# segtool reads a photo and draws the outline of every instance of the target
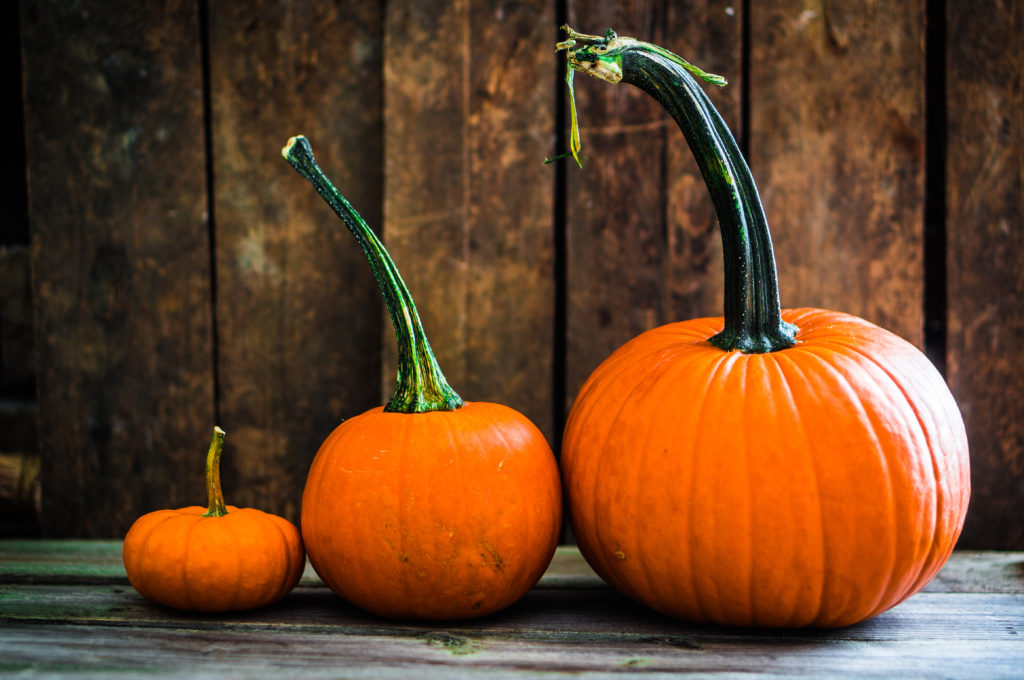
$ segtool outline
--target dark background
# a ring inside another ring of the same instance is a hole
[[[614,348],[642,330],[674,320],[722,313],[721,254],[714,214],[681,133],[642,92],[576,78],[586,166],[541,163],[567,146],[564,59],[553,54],[561,22],[591,34],[607,28],[663,45],[731,82],[711,95],[747,151],[773,229],[784,306],[823,306],[857,314],[898,333],[924,350],[946,376],[964,414],[971,446],[973,497],[961,547],[1024,549],[1024,283],[1021,2],[892,1],[478,2],[284,2],[25,0],[1,8],[5,118],[18,124],[7,129],[0,233],[0,526],[4,535],[118,537],[139,514],[158,508],[205,502],[201,463],[214,422],[228,431],[223,473],[227,501],[297,517],[304,477],[318,445],[338,422],[382,402],[392,387],[395,348],[364,256],[337,219],[278,153],[290,135],[307,134],[324,169],[386,242],[410,286],[445,374],[465,399],[504,402],[532,417],[556,448],[566,411],[585,377]]]

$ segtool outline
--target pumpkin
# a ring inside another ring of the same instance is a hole
[[[696,622],[765,627],[843,627],[879,614],[921,589],[947,560],[962,528],[969,497],[968,447],[961,415],[944,380],[920,351],[894,334],[849,314],[819,309],[781,310],[769,230],[752,176],[730,132],[691,74],[717,81],[665,49],[630,38],[577,34],[566,27],[569,71],[580,70],[607,81],[633,84],[656,98],[679,124],[701,169],[719,219],[725,258],[725,316],[672,323],[643,333],[614,352],[588,378],[574,402],[564,432],[561,465],[569,515],[580,550],[601,577],[627,595],[663,613]]]
[[[123,543],[123,561],[131,585],[144,597],[172,608],[188,611],[215,612],[247,610],[270,604],[284,597],[297,583],[305,567],[305,558],[300,534],[296,526],[284,518],[255,509],[225,505],[220,482],[220,462],[225,432],[216,426],[205,463],[208,507],[195,506],[154,511],[142,516],[132,525]]]
[[[291,139],[282,154],[319,192],[348,226],[367,256],[394,325],[398,346],[398,373],[394,395],[386,404],[344,421],[326,438],[311,464],[302,499],[301,528],[311,563],[322,580],[342,598],[368,611],[387,617],[438,620],[472,618],[492,613],[515,602],[539,579],[553,556],[561,526],[561,492],[557,464],[544,436],[525,416],[507,406],[483,402],[464,402],[446,381],[433,354],[409,291],[382,243],[316,164],[309,142],[302,136]]]

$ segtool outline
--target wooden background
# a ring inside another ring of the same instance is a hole
[[[533,419],[556,447],[565,413],[586,375],[614,348],[642,330],[673,320],[721,313],[722,277],[716,221],[695,167],[674,123],[639,91],[576,78],[586,166],[542,166],[542,159],[565,149],[564,61],[552,52],[562,21],[588,33],[615,30],[664,45],[731,82],[712,96],[749,155],[773,229],[784,305],[834,308],[863,316],[915,342],[944,371],[966,419],[971,447],[974,495],[961,547],[1024,549],[1024,281],[1022,100],[1024,13],[1021,1],[815,0],[642,2],[594,0],[320,2],[177,0],[149,3],[26,0],[4,7],[5,108],[24,121],[24,138],[8,129],[0,269],[0,447],[5,467],[4,532],[119,537],[137,516],[154,508],[203,502],[202,460],[214,422],[228,431],[223,480],[228,500],[296,518],[306,471],[318,445],[339,421],[380,403],[391,391],[394,357],[393,339],[364,257],[328,209],[278,154],[291,134],[307,134],[323,167],[386,242],[413,292],[443,370],[465,399],[507,402]]]

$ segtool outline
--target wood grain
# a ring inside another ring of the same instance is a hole
[[[225,494],[231,504],[257,507],[297,521],[306,474],[320,443],[343,420],[378,404],[382,304],[365,257],[350,233],[317,194],[282,158],[280,150],[292,134],[306,134],[323,169],[372,227],[380,229],[382,206],[382,149],[381,8],[374,3],[300,3],[266,0],[242,4],[209,3],[211,91],[213,118],[213,182],[215,198],[218,350],[221,425],[228,433],[223,461]]]
[[[681,132],[672,125],[666,138],[667,160],[666,195],[667,202],[666,285],[668,322],[724,314],[724,277],[721,239],[715,212],[699,170]],[[669,47],[710,73],[722,75],[729,83],[724,87],[704,86],[712,102],[736,138],[741,138],[741,101],[744,88],[742,62],[742,21],[743,3],[700,0],[669,3],[666,41],[673,43]]]
[[[664,301],[666,181],[665,141],[673,123],[650,97],[633,87],[611,85],[580,74],[575,79],[576,106],[580,125],[582,170],[568,160],[566,235],[566,410],[591,372],[616,348],[638,333],[666,322]],[[660,30],[665,10],[664,3],[628,2],[569,2],[569,25],[583,33],[601,34],[608,27],[623,35],[661,44],[666,36]]]
[[[170,1],[131,5],[96,2],[22,2],[21,7],[37,355],[44,528],[50,535],[121,536],[140,513],[202,495],[203,456],[212,423],[213,400],[209,264],[198,23],[194,4]]]
[[[322,586],[299,586],[276,605],[250,611],[208,615],[171,610],[145,599],[128,585],[41,585],[23,584],[10,586],[9,599],[0,604],[6,632],[11,623],[58,624],[74,627],[105,623],[129,632],[150,629],[190,629],[209,633],[226,630],[273,640],[274,636],[332,635],[352,641],[362,638],[420,639],[449,637],[451,646],[483,640],[523,645],[531,641],[545,642],[553,656],[561,646],[563,656],[574,656],[585,644],[625,647],[647,643],[664,644],[663,655],[673,647],[713,650],[748,645],[760,647],[762,652],[802,642],[827,654],[829,644],[839,647],[844,643],[955,642],[958,654],[967,646],[996,642],[1015,643],[1018,655],[1024,654],[1024,645],[1019,639],[1024,595],[995,593],[963,594],[921,593],[873,619],[841,629],[754,629],[692,624],[664,616],[606,587],[594,589],[534,589],[505,611],[477,620],[430,623],[385,619],[356,608]],[[727,671],[728,659],[715,658],[711,664]]]
[[[947,227],[948,379],[965,418],[971,450],[972,472],[972,502],[960,545],[1008,549],[1024,547],[1024,382],[1021,368],[1024,360],[1024,150],[1024,5],[1019,0],[977,4],[948,3],[947,80],[948,115],[947,162]]]
[[[187,677],[335,677],[342,666],[347,677],[534,677],[570,673],[589,678],[619,677],[630,670],[665,677],[681,673],[752,677],[1018,677],[1024,656],[1020,633],[1024,625],[1024,553],[955,553],[930,592],[919,593],[892,610],[863,623],[837,630],[755,630],[692,625],[662,616],[598,583],[574,548],[562,548],[540,584],[510,608],[480,620],[434,624],[379,619],[344,602],[317,581],[305,582],[280,602],[259,610],[210,616],[176,612],[144,600],[123,582],[107,580],[104,570],[114,569],[117,542],[17,542],[0,542],[0,605],[2,670],[40,673],[55,676],[115,672],[128,677],[161,671]],[[43,576],[36,581],[20,580],[18,574]]]
[[[697,316],[722,314],[721,248],[713,208],[685,141],[672,119],[647,94],[628,86],[617,87],[582,76],[575,80],[585,166],[568,168],[567,251],[567,409],[588,375],[618,346],[643,331],[668,322]],[[725,91],[711,93],[732,126],[738,123],[740,88],[740,4],[697,0],[683,3],[620,2],[570,2],[570,25],[584,33],[601,33],[610,26],[619,34],[663,45],[712,72],[724,74],[733,83]]]
[[[471,62],[469,76],[469,229],[467,246],[469,270],[466,329],[466,398],[504,403],[524,413],[538,426],[553,446],[560,437],[552,420],[554,297],[553,203],[554,175],[541,161],[553,152],[555,105],[551,80],[554,68],[549,44],[554,31],[554,9],[550,2],[491,1],[471,3],[470,26]]]
[[[924,95],[923,2],[874,2],[786,0],[772,3],[751,3],[751,166],[760,189],[775,242],[782,302],[785,307],[811,306],[853,313],[895,332],[920,347],[923,341],[923,230]]]
[[[541,162],[551,151],[553,122],[552,57],[546,46],[554,44],[553,6],[537,0],[529,2],[392,2],[387,5],[385,77],[386,242],[416,301],[428,336],[449,383],[468,401],[498,401],[521,411],[552,439],[551,377],[554,301],[552,226],[554,176]],[[384,397],[389,396],[394,384],[395,345],[385,340]]]
[[[0,584],[67,585],[71,584],[128,585],[127,577],[121,560],[121,540],[8,540],[0,540]],[[1017,552],[957,550],[923,591],[930,593],[985,594],[1024,594],[1024,554]],[[534,588],[541,589],[595,590],[608,587],[593,571],[575,546],[562,545],[558,547],[547,569]],[[308,563],[300,584],[315,587],[326,587]]]
[[[143,511],[203,500],[200,459],[217,413],[228,434],[224,481],[229,501],[264,507],[294,518],[311,455],[336,423],[391,395],[395,347],[382,305],[361,254],[331,212],[277,154],[290,134],[308,135],[325,170],[386,241],[415,295],[443,369],[465,399],[503,401],[528,414],[557,448],[560,421],[584,379],[616,346],[645,329],[672,320],[722,313],[721,252],[713,211],[685,144],[671,120],[639,90],[576,78],[586,168],[567,165],[565,281],[555,251],[556,172],[539,160],[556,152],[554,110],[565,103],[564,59],[553,55],[556,5],[539,2],[258,2],[242,4],[164,0],[151,6],[45,0],[19,3],[32,238],[33,340],[27,339],[24,254],[7,248],[0,296],[1,390],[15,390],[18,400],[0,405],[0,430],[30,449],[38,425],[44,520],[51,535],[117,536]],[[563,5],[576,29],[596,33],[607,28],[665,45],[731,82],[725,89],[707,88],[731,128],[751,138],[752,165],[775,236],[783,304],[833,307],[863,316],[922,344],[925,1],[782,0],[772,3],[707,0],[573,0]],[[947,230],[948,378],[965,416],[972,452],[974,493],[961,546],[1024,548],[1024,468],[1023,275],[1021,3],[1001,0],[993,3],[947,3],[948,168]],[[211,156],[204,154],[202,46],[208,37]],[[556,290],[565,289],[567,355],[556,357]],[[749,6],[749,79],[741,72],[743,7]],[[28,238],[22,226],[4,224],[5,244]],[[36,418],[29,403],[36,372],[40,399]],[[741,104],[749,110],[750,130],[741,131]],[[564,385],[564,405],[551,398]]]
[[[625,672],[643,672],[650,678],[682,673],[751,677],[783,677],[918,678],[932,673],[948,678],[1016,678],[1023,659],[1019,643],[1012,638],[980,642],[945,638],[891,642],[865,641],[746,639],[705,640],[688,636],[624,636],[612,641],[581,636],[530,637],[520,639],[467,637],[442,631],[408,636],[369,635],[361,636],[338,635],[332,626],[309,632],[279,633],[269,640],[266,632],[234,629],[144,628],[121,640],[109,625],[58,626],[17,624],[7,626],[2,647],[9,668],[46,674],[50,677],[68,677],[71,672],[120,673],[174,672],[180,677],[219,678],[229,677],[270,678],[299,672],[310,678],[337,678],[340,667],[351,678],[481,678],[554,677],[571,674],[590,679],[620,677]]]

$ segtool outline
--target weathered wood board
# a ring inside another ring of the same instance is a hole
[[[61,585],[83,583],[124,585],[128,583],[122,560],[120,540],[52,540],[23,539],[0,541],[0,583],[12,584]],[[957,550],[932,581],[924,588],[924,592],[941,593],[987,593],[1024,594],[1024,557],[1019,552],[979,551],[965,551]],[[536,587],[545,588],[602,588],[605,584],[589,566],[576,547],[563,545],[557,548],[550,564]],[[307,586],[324,585],[308,562],[301,583]]]
[[[454,389],[468,401],[497,401],[518,409],[534,422],[550,441],[561,435],[553,430],[551,398],[552,382],[554,295],[552,214],[554,179],[541,163],[553,148],[553,57],[543,46],[555,41],[553,5],[535,0],[514,3],[422,2],[402,1],[387,4],[385,67],[385,242],[411,290],[440,366]],[[395,377],[395,349],[386,329],[382,398],[390,397]]]
[[[924,68],[924,2],[813,2],[789,1],[750,4],[750,112],[751,164],[772,230],[779,272],[780,293],[784,307],[810,306],[847,312],[881,325],[921,347],[923,342]]]
[[[340,422],[378,404],[382,302],[364,255],[339,218],[281,156],[281,149],[293,134],[307,135],[325,172],[368,222],[379,230],[382,212],[382,9],[371,3],[300,3],[269,0],[241,4],[209,3],[210,92],[212,112],[214,218],[217,280],[216,305],[220,424],[228,433],[223,461],[225,494],[231,504],[259,507],[297,521],[306,474],[320,444]]]
[[[567,249],[567,297],[566,410],[588,376],[612,351],[637,334],[667,322],[722,313],[721,245],[713,208],[685,140],[672,119],[648,95],[628,85],[615,86],[580,75],[575,81],[584,168],[568,167],[566,231]],[[579,32],[600,34],[610,27],[620,34],[663,45],[709,71],[723,75],[732,83],[724,90],[710,93],[734,130],[738,127],[741,86],[741,7],[739,3],[697,1],[681,3],[622,2],[570,2],[568,23]]]
[[[50,535],[111,536],[123,534],[138,515],[202,490],[203,455],[212,425],[213,401],[209,248],[199,33],[195,4],[164,2],[125,6],[93,1],[75,3],[27,1],[21,4],[26,124],[39,401],[38,408],[44,528]]]
[[[223,478],[228,500],[297,518],[303,481],[318,444],[339,422],[385,400],[394,386],[394,342],[382,302],[360,251],[327,206],[278,154],[289,135],[307,134],[323,167],[388,245],[412,290],[444,372],[465,399],[507,403],[531,417],[558,451],[563,419],[584,379],[615,347],[653,325],[721,313],[723,284],[718,223],[685,141],[669,117],[637,89],[576,77],[585,167],[541,165],[543,159],[566,150],[564,57],[553,52],[562,20],[585,32],[616,31],[663,45],[730,81],[726,88],[706,88],[733,131],[746,142],[774,235],[783,304],[829,307],[864,316],[918,344],[944,337],[947,377],[963,411],[971,445],[974,492],[961,547],[1024,548],[1024,370],[1024,204],[1021,199],[1024,59],[1024,11],[1019,0],[988,3],[614,0],[305,3],[265,0],[244,4],[164,0],[147,6],[45,0],[20,3],[7,13],[8,50],[20,52],[24,112],[29,224],[2,224],[0,302],[0,453],[41,457],[42,530],[52,536],[118,536],[145,510],[203,502],[202,455],[215,420],[228,431]],[[35,531],[35,523],[4,517],[0,532]],[[932,246],[944,240],[945,271],[936,278]],[[926,121],[945,126],[946,141],[925,134]],[[31,261],[32,296],[25,294],[26,259]]]
[[[1024,301],[1024,49],[1024,3],[1013,1],[971,5],[948,3],[947,80],[947,228],[948,380],[964,415],[971,451],[973,497],[961,544],[1007,549],[1024,544]]]
[[[157,673],[174,677],[337,677],[498,678],[574,676],[588,678],[620,677],[623,672],[641,672],[652,678],[688,672],[717,677],[883,677],[1014,678],[1024,666],[1024,574],[1022,553],[957,553],[928,589],[874,619],[844,629],[776,631],[699,626],[663,617],[621,596],[597,580],[574,548],[561,548],[546,575],[522,600],[498,614],[475,621],[435,623],[384,620],[351,607],[310,576],[280,603],[256,611],[218,615],[194,615],[172,611],[144,600],[123,581],[104,577],[104,569],[116,575],[117,542],[38,543],[0,541],[0,631],[0,672],[38,673],[56,677],[117,673],[125,678]],[[60,554],[79,558],[61,564]]]
[[[715,212],[699,170],[680,132],[673,124],[667,132],[666,220],[666,263],[665,282],[667,297],[666,322],[723,315],[724,283],[722,245]],[[705,91],[738,141],[747,133],[742,126],[742,97],[747,85],[742,56],[744,3],[702,0],[692,2],[668,3],[666,41],[679,44],[674,48],[706,71],[724,76],[729,83],[721,88],[706,86]]]

